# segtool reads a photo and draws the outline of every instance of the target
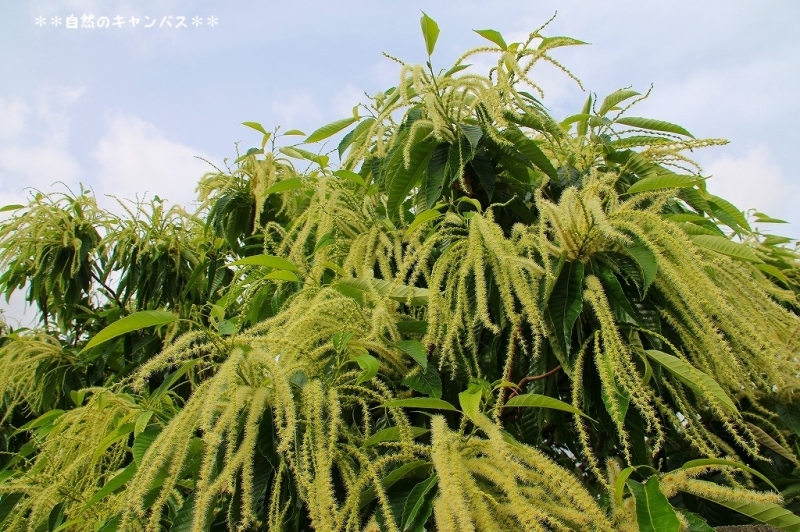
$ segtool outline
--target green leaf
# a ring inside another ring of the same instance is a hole
[[[129,480],[133,477],[137,470],[137,462],[132,462],[119,473],[104,484],[104,486],[93,495],[86,504],[83,509],[86,510],[124,485]]]
[[[304,143],[315,143],[330,137],[354,123],[355,123],[357,119],[353,117],[340,119],[321,127],[308,136],[304,141]]]
[[[699,371],[686,362],[679,358],[657,350],[645,350],[645,352],[650,358],[669,371],[689,388],[696,392],[699,397],[704,397],[706,393],[710,393],[720,405],[731,414],[737,414],[737,407],[733,401],[715,380],[703,372]]]
[[[769,503],[744,503],[736,501],[728,500],[716,495],[715,484],[711,482],[697,480],[694,484],[699,485],[707,484],[708,488],[704,489],[700,488],[690,491],[693,495],[704,498],[747,516],[755,520],[775,527],[788,532],[800,532],[800,518],[784,508],[775,504]]]
[[[186,362],[176,371],[166,377],[163,383],[151,394],[150,399],[153,402],[157,402],[183,375],[200,362],[200,359],[194,359]]]
[[[390,216],[396,217],[398,208],[406,199],[411,189],[421,183],[436,145],[435,139],[431,138],[419,141],[411,150],[407,168],[402,156],[402,149],[396,152],[400,160],[395,171],[390,173],[386,176],[387,210]],[[420,128],[421,136],[429,134],[426,129]],[[408,141],[413,142],[414,138]]]
[[[428,365],[427,354],[425,347],[420,341],[414,340],[406,340],[404,341],[396,342],[394,345],[401,350],[410,356],[422,367],[423,371],[426,370]]]
[[[767,246],[774,246],[789,243],[793,241],[793,239],[788,237],[776,235],[766,235],[762,243]]]
[[[447,167],[449,152],[449,144],[443,142],[435,148],[428,163],[428,167],[425,173],[422,188],[422,192],[424,193],[425,205],[427,209],[431,209],[436,203],[441,195],[447,171]]]
[[[624,424],[630,403],[630,398],[628,393],[618,387],[616,380],[612,380],[607,386],[605,384],[601,389],[601,398],[609,414],[618,425]],[[608,353],[602,353],[597,359],[598,365],[604,368],[607,374],[613,374],[614,370]]]
[[[357,385],[361,384],[370,380],[377,375],[380,368],[380,362],[374,357],[366,352],[359,355],[350,355],[351,360],[355,361],[362,370],[356,382]]]
[[[637,520],[640,532],[680,532],[681,524],[674,509],[664,495],[660,491],[657,477],[652,476],[643,485],[628,478],[627,483],[635,499]]]
[[[790,223],[785,220],[774,218],[766,214],[757,211],[754,215],[757,223]]]
[[[302,179],[298,178],[287,178],[289,179],[284,179],[277,182],[272,185],[265,190],[264,193],[266,195],[294,190],[301,188],[304,186]]]
[[[298,276],[294,273],[290,271],[284,270],[275,270],[265,275],[264,279],[280,280],[292,282],[299,282],[300,280]]]
[[[432,56],[439,34],[439,28],[437,23],[426,14],[423,11],[423,15],[420,20],[420,23],[425,43],[428,56]]]
[[[615,123],[635,127],[641,129],[670,133],[687,136],[693,138],[695,137],[681,126],[660,120],[638,117],[621,117],[616,120]]]
[[[345,151],[354,144],[357,146],[361,144],[365,140],[367,132],[369,131],[375,122],[375,118],[369,117],[362,120],[348,133],[344,135],[337,148],[340,159],[343,157]]]
[[[637,467],[629,466],[622,470],[617,477],[615,484],[615,498],[617,506],[621,507],[623,503],[624,491],[627,481],[631,474],[636,471]]]
[[[590,114],[592,107],[591,108],[592,100],[592,96],[590,93],[580,114],[581,118],[577,122],[577,132],[578,136],[583,137],[587,134],[588,130],[588,121],[591,115]]]
[[[557,171],[545,153],[540,149],[535,141],[527,137],[522,131],[515,127],[509,127],[503,132],[503,136],[514,143],[515,147],[536,167],[543,172],[549,177],[554,180],[558,179]]]
[[[673,174],[664,174],[654,177],[645,178],[638,181],[628,188],[626,193],[630,194],[659,189],[682,188],[687,188],[692,187],[704,181],[693,176]]]
[[[65,410],[59,409],[54,409],[45,413],[33,420],[25,424],[12,433],[12,435],[16,435],[25,431],[35,429],[50,424],[63,414]]]
[[[423,409],[430,409],[454,411],[459,411],[450,403],[441,399],[429,398],[410,398],[408,399],[399,399],[391,400],[380,406],[385,407],[397,407]]]
[[[755,268],[777,279],[783,283],[787,288],[790,284],[789,279],[785,276],[781,270],[773,266],[768,264],[763,263],[761,264],[755,264]]]
[[[242,125],[246,126],[255,130],[265,135],[269,134],[260,123],[256,122],[252,122],[248,121],[249,122],[243,122]]]
[[[403,511],[401,521],[401,528],[402,532],[424,532],[426,523],[432,514],[434,496],[437,490],[438,484],[438,476],[434,473],[433,475],[415,486],[409,494],[406,500]]]
[[[251,148],[250,147],[245,154],[243,154],[235,159],[235,163],[238,163],[242,161],[251,156],[259,155],[264,153],[263,149]]]
[[[530,394],[524,394],[515,396],[506,403],[505,407],[527,407],[546,408],[559,410],[582,416],[588,419],[592,419],[580,410],[569,404],[554,398],[545,395],[535,394]]]
[[[618,104],[632,97],[640,95],[640,93],[627,89],[620,89],[608,95],[603,101],[597,115],[604,116],[614,107]]]
[[[367,186],[362,176],[352,171],[344,169],[340,169],[332,173],[333,175],[350,181],[355,183],[361,186]]]
[[[776,491],[779,491],[775,485],[764,475],[758,471],[741,463],[730,460],[718,459],[697,459],[686,462],[679,469],[686,470],[698,467],[705,467],[711,465],[718,465],[732,467],[740,469],[760,478]]]
[[[20,209],[24,207],[24,205],[18,204],[8,204],[10,205],[6,205],[1,208],[0,207],[0,212],[4,212],[16,210]]]
[[[127,439],[133,431],[135,427],[135,423],[127,423],[110,432],[97,446],[93,456],[93,460],[96,460],[102,456],[111,445],[123,439]]]
[[[704,223],[703,224],[695,223],[680,222],[676,225],[689,236],[707,235],[714,236],[724,236],[724,233],[717,228],[717,226],[710,226]]]
[[[715,532],[715,529],[708,525],[708,524],[702,517],[687,510],[682,509],[678,512],[683,515],[689,524],[689,527],[686,532]]]
[[[380,279],[366,279],[351,278],[347,279],[342,279],[332,285],[332,287],[348,297],[351,297],[361,302],[365,302],[365,295],[373,291],[380,295],[402,303],[408,303],[413,306],[422,306],[427,305],[429,292],[428,289],[419,288],[400,285]]]
[[[146,452],[157,437],[161,430],[160,428],[156,428],[145,431],[136,436],[132,448],[132,453],[135,463],[141,465],[144,456]]]
[[[405,334],[417,334],[422,335],[426,334],[427,330],[428,323],[426,321],[416,320],[410,320],[406,321],[399,321],[396,325],[399,332]]]
[[[767,448],[791,462],[797,463],[797,458],[787,449],[779,443],[761,428],[751,423],[745,423],[753,433],[757,442]]]
[[[499,46],[503,50],[507,50],[508,46],[500,33],[495,30],[489,29],[482,30],[472,30],[483,37],[488,40]]]
[[[419,469],[424,468],[429,471],[431,463],[423,460],[416,460],[401,466],[387,474],[381,481],[384,489],[388,489],[393,485],[404,478],[414,473]],[[375,488],[371,487],[360,494],[360,508],[362,508],[375,498]]]
[[[431,364],[427,364],[427,366],[422,372],[405,377],[400,383],[414,390],[423,394],[437,399],[441,398],[442,390],[441,378],[435,365]]]
[[[631,258],[633,258],[641,270],[643,282],[642,291],[643,295],[646,293],[650,285],[654,280],[657,274],[658,266],[655,255],[643,242],[638,241],[635,245],[625,248]]]
[[[142,412],[137,418],[134,429],[134,437],[138,436],[140,433],[144,432],[147,427],[150,420],[154,413],[152,410],[147,410],[149,411]]]
[[[584,265],[579,261],[573,261],[565,264],[560,273],[547,303],[548,309],[555,331],[556,338],[563,352],[568,355],[571,349],[572,331],[575,323],[583,308],[582,286],[584,275]]]
[[[229,263],[228,266],[261,266],[294,272],[297,272],[297,267],[291,262],[278,256],[263,254],[246,257]]]
[[[482,390],[473,390],[469,389],[458,394],[459,404],[464,414],[474,423],[480,426],[485,422],[489,422],[489,418],[484,415],[481,411],[482,398],[483,396]]]
[[[406,240],[421,226],[427,222],[442,216],[442,213],[435,209],[429,209],[419,213],[405,231],[404,238]]]
[[[596,263],[592,265],[592,271],[599,279],[610,302],[617,305],[626,313],[643,327],[648,328],[637,308],[632,305],[625,294],[623,289],[616,275],[610,267],[601,263]]]
[[[234,322],[230,320],[224,319],[219,321],[217,325],[217,329],[219,333],[224,336],[229,336],[234,334],[238,332],[238,328]],[[294,274],[290,272],[281,272],[288,275],[294,276]],[[269,274],[266,278],[273,278]],[[275,272],[271,272],[274,274]]]
[[[457,73],[468,68],[473,65],[469,64],[460,64],[454,66],[446,72],[445,73],[443,77],[449,77],[456,73]]]
[[[137,312],[128,316],[124,317],[101,330],[93,337],[81,351],[81,353],[87,350],[119,336],[148,327],[164,325],[177,321],[178,317],[171,312],[162,310],[147,310]]]
[[[797,435],[800,436],[800,408],[795,404],[777,404],[775,410],[785,425]]]
[[[303,131],[296,129],[292,129],[283,133],[283,135],[305,136],[305,134]]]
[[[563,128],[577,122],[586,122],[594,116],[590,113],[586,112],[574,114],[563,119],[560,123]]]
[[[459,129],[463,135],[467,138],[468,141],[472,150],[476,149],[480,140],[483,136],[483,131],[479,126],[475,125],[463,124],[459,124]]]
[[[314,162],[322,167],[326,167],[329,161],[329,156],[317,154],[303,149],[295,147],[286,147],[280,147],[278,151],[290,157],[306,160]]]
[[[84,390],[70,390],[70,397],[73,402],[76,406],[81,406],[85,397],[86,391]]]
[[[695,244],[702,247],[733,258],[744,261],[758,263],[762,262],[748,246],[733,242],[726,237],[710,235],[695,235],[690,238]]]
[[[363,447],[368,447],[376,445],[380,443],[387,442],[399,441],[401,437],[401,433],[399,427],[393,426],[375,433],[362,444]],[[416,438],[430,432],[431,430],[419,427],[413,426],[410,429],[412,437]]]
[[[622,167],[621,170],[625,173],[634,173],[641,179],[656,177],[664,171],[659,166],[653,163],[640,154],[631,150],[626,150],[621,152],[615,151],[605,156],[607,161],[618,164]],[[695,189],[687,189],[691,191]]]
[[[543,38],[537,49],[539,52],[558,47],[578,45],[584,45],[588,43],[570,37],[560,36],[549,37]]]
[[[743,212],[731,203],[723,198],[708,193],[706,199],[714,215],[728,225],[733,229],[738,232],[738,228],[742,228],[747,231],[751,231],[749,224]]]
[[[0,499],[0,526],[4,522],[19,500],[22,498],[23,494],[21,493],[8,493],[3,495],[2,499]]]
[[[52,529],[52,532],[60,532],[64,530],[67,530],[76,525],[85,523],[86,521],[83,519],[74,519],[65,522],[56,527]]]

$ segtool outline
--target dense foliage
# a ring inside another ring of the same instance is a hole
[[[155,200],[147,204],[120,203],[124,217],[99,209],[91,192],[36,194],[0,225],[0,286],[7,296],[19,289],[42,316],[38,329],[4,329],[0,345],[0,467],[0,521],[3,530],[230,530],[409,531],[576,530],[707,531],[714,525],[762,521],[792,532],[800,529],[797,497],[800,493],[800,402],[797,398],[800,263],[789,239],[762,235],[749,224],[779,222],[757,212],[749,217],[707,189],[702,170],[686,154],[725,141],[696,138],[677,124],[631,115],[632,106],[646,96],[625,88],[600,99],[591,94],[580,112],[559,121],[548,115],[530,69],[546,61],[575,77],[551,55],[559,47],[584,44],[569,37],[546,37],[536,29],[525,42],[509,44],[494,30],[478,30],[489,45],[468,51],[449,70],[436,72],[431,63],[439,26],[425,15],[421,25],[429,58],[424,66],[401,63],[399,84],[353,109],[353,115],[306,134],[244,123],[261,136],[261,144],[201,180],[196,213]],[[485,76],[466,69],[476,54],[494,54],[498,61]],[[334,137],[341,139],[334,149],[311,147]]]

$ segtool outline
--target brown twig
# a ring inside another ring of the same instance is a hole
[[[543,374],[535,376],[527,376],[522,379],[517,386],[521,389],[525,385],[530,382],[532,382],[544,379],[556,373],[562,369],[562,365],[557,365],[556,367],[549,371]]]
[[[543,374],[534,376],[527,376],[522,379],[518,384],[516,388],[511,394],[508,399],[510,399],[517,395],[522,388],[527,384],[535,381],[542,380],[553,375],[562,369],[562,366],[559,364],[554,368]]]

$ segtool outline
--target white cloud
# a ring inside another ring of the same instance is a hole
[[[269,107],[270,113],[268,124],[279,125],[285,130],[297,128],[307,130],[306,134],[320,125],[323,115],[313,97],[307,92],[300,91],[280,96],[272,100]],[[270,127],[265,123],[265,127]]]
[[[24,122],[27,116],[30,112],[29,106],[19,99],[15,98],[8,99],[0,98],[0,115],[3,119],[0,123],[0,140],[9,140],[21,134],[24,128]]]
[[[369,104],[368,99],[363,89],[359,88],[348,82],[344,87],[337,92],[333,97],[332,106],[333,113],[339,118],[343,118],[348,117],[352,114],[352,110],[354,106],[360,103]]]
[[[710,191],[728,200],[742,210],[756,209],[772,216],[790,221],[795,229],[800,223],[800,214],[794,207],[799,191],[797,184],[793,183],[783,175],[782,169],[774,157],[766,147],[760,146],[749,150],[740,157],[727,155],[716,159],[705,165],[705,173],[714,176],[707,182]]]
[[[56,180],[74,185],[80,169],[77,160],[69,153],[67,144],[70,128],[69,108],[82,97],[85,89],[73,87],[51,87],[41,88],[30,103],[18,98],[0,99],[0,114],[7,118],[0,127],[0,182],[0,197],[20,197],[24,187],[47,188]]]
[[[111,195],[123,199],[143,198],[146,192],[149,197],[156,195],[173,203],[188,206],[195,200],[195,187],[201,176],[212,169],[208,164],[196,157],[213,160],[212,156],[202,153],[197,149],[167,138],[155,126],[136,117],[115,112],[108,117],[108,131],[99,141],[92,155],[98,164],[96,185],[98,196]],[[109,208],[115,208],[114,204],[100,201]]]

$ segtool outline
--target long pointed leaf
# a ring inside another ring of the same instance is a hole
[[[697,245],[728,256],[737,259],[749,262],[760,263],[762,262],[748,246],[733,242],[725,237],[710,235],[696,235],[691,237],[692,241]]]
[[[402,532],[425,532],[424,526],[432,513],[434,496],[438,485],[438,476],[434,473],[433,475],[413,488],[405,502],[401,520]]]
[[[718,459],[696,459],[683,464],[680,469],[686,470],[698,467],[704,467],[710,465],[719,465],[732,467],[740,469],[760,478],[764,481],[776,491],[779,491],[777,487],[764,475],[758,471],[741,463],[730,460]]]
[[[628,486],[635,499],[637,520],[640,532],[680,532],[681,524],[674,509],[664,495],[660,491],[657,477],[653,476],[644,484],[628,479]]]
[[[642,291],[645,295],[649,287],[656,277],[658,268],[656,257],[652,251],[642,242],[637,241],[635,245],[625,248],[631,258],[633,258],[641,270],[643,282]]]
[[[707,489],[698,489],[690,491],[693,495],[707,499],[735,511],[750,517],[755,520],[775,527],[788,532],[800,532],[800,517],[780,506],[770,503],[744,503],[739,501],[729,500],[715,494],[719,491],[714,489],[716,485],[710,482],[697,480],[695,483],[700,485],[705,484],[709,485]]]
[[[89,508],[124,485],[135,473],[137,469],[137,464],[133,462],[124,469],[104,484],[104,486],[94,494],[84,507],[84,510]]]
[[[423,15],[420,20],[420,23],[425,43],[428,56],[432,56],[439,34],[439,28],[437,23],[426,14],[423,11]]]
[[[363,302],[366,293],[374,291],[381,295],[402,303],[408,302],[413,306],[422,306],[427,305],[429,292],[428,289],[419,288],[402,285],[396,285],[388,281],[377,279],[361,279],[352,278],[340,280],[331,286],[343,294]]]
[[[459,411],[450,403],[441,399],[429,398],[412,398],[408,399],[395,399],[382,404],[383,407],[397,407],[423,409],[430,409],[454,411]]]
[[[400,428],[395,426],[387,428],[375,433],[362,444],[363,447],[368,447],[376,445],[380,443],[387,442],[399,441],[401,437]],[[412,426],[410,430],[412,437],[416,438],[430,432],[430,430],[424,428]]]
[[[706,392],[711,394],[716,400],[720,404],[731,414],[735,414],[738,411],[734,402],[715,380],[706,374],[692,367],[686,362],[679,358],[657,350],[645,350],[645,353],[653,360],[666,369],[687,386],[701,396]],[[702,383],[702,386],[697,383]]]
[[[588,419],[592,419],[580,410],[569,404],[554,398],[548,396],[537,394],[523,394],[512,397],[506,404],[505,407],[527,407],[546,408],[559,410],[582,416]]]
[[[399,164],[397,170],[386,178],[387,200],[387,210],[389,215],[396,218],[398,208],[406,199],[411,189],[421,183],[436,145],[434,139],[426,139],[418,143],[411,151],[408,168],[404,163]]]
[[[314,143],[330,137],[354,123],[357,119],[351,116],[350,118],[340,119],[321,127],[313,132],[305,139],[304,143]]]
[[[666,174],[639,180],[628,188],[627,193],[630,194],[658,189],[687,188],[692,187],[704,181],[694,176],[671,174]]]
[[[178,317],[171,312],[160,310],[148,310],[138,312],[122,318],[98,332],[87,344],[81,351],[82,352],[122,335],[148,327],[164,325],[177,321]]]
[[[228,266],[242,266],[246,265],[253,266],[261,266],[294,272],[297,272],[297,266],[287,260],[277,256],[263,254],[246,257],[229,263]]]
[[[574,324],[581,312],[583,306],[582,287],[584,275],[584,265],[579,261],[572,261],[564,265],[554,286],[547,304],[549,313],[554,326],[556,338],[563,352],[568,355],[570,351],[572,332]]]
[[[694,136],[681,126],[671,123],[659,120],[639,117],[623,117],[616,120],[615,123],[635,127],[641,129],[670,133],[687,136],[693,138]]]
[[[627,89],[620,89],[608,95],[603,101],[597,113],[601,116],[605,116],[607,112],[620,103],[632,97],[640,95],[638,92]]]
[[[476,33],[480,35],[486,39],[497,45],[503,50],[507,50],[508,46],[500,33],[495,30],[491,29],[486,29],[482,30],[472,30]]]

